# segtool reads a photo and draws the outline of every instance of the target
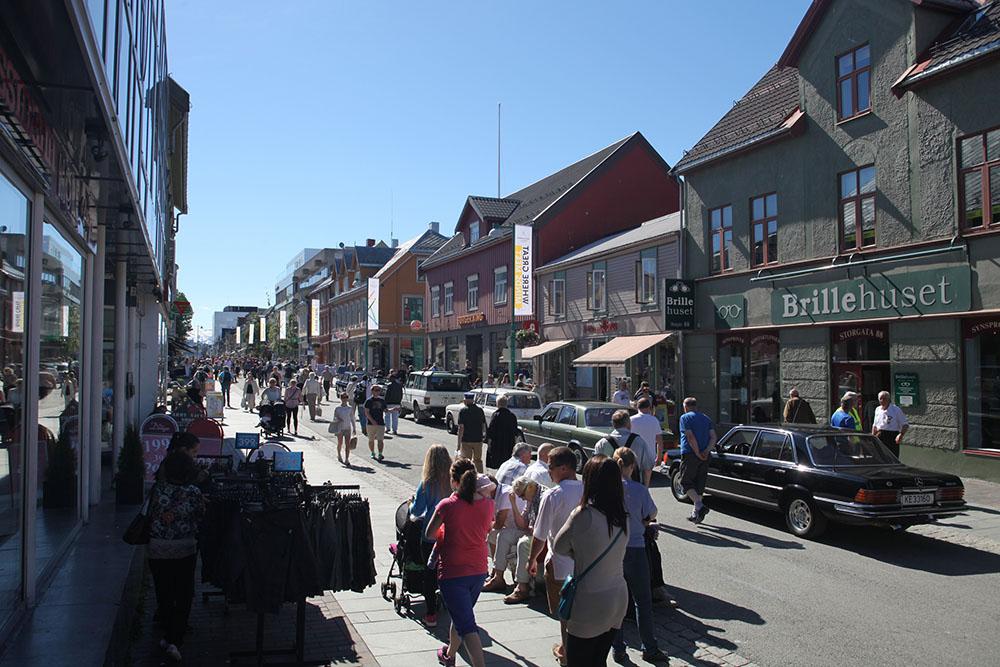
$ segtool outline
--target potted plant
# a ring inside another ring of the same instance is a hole
[[[516,343],[519,348],[531,347],[539,343],[539,335],[534,329],[519,329],[515,335]]]
[[[76,453],[72,446],[69,428],[62,428],[58,438],[50,451],[43,484],[43,508],[65,508],[74,506],[77,492],[76,463]]]
[[[144,489],[145,465],[143,459],[142,443],[137,429],[133,426],[129,426],[125,432],[123,446],[118,458],[118,470],[115,481],[116,497],[117,504],[124,505],[137,505],[143,503]]]

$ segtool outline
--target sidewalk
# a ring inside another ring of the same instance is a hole
[[[1000,484],[972,478],[962,479],[966,489],[965,497],[967,504],[965,514],[940,521],[936,524],[912,527],[911,532],[1000,555]]]
[[[378,464],[367,458],[367,442],[361,439],[349,470],[336,460],[336,441],[327,436],[327,421],[310,422],[307,415],[304,420],[300,417],[300,437],[284,441],[292,450],[303,451],[307,475],[311,483],[358,484],[370,503],[377,558],[378,584],[363,593],[336,593],[334,597],[346,614],[351,625],[381,667],[412,667],[437,664],[435,653],[447,637],[449,621],[445,610],[439,616],[438,627],[432,632],[421,625],[423,605],[415,602],[412,616],[397,616],[391,602],[381,599],[380,588],[392,561],[386,547],[395,540],[395,512],[400,503],[412,496],[414,489],[399,479],[379,469],[392,461]],[[481,596],[475,609],[489,665],[556,665],[550,650],[559,640],[559,623],[543,610],[544,596],[537,596],[531,605],[504,605],[501,594],[492,593]],[[670,655],[672,665],[700,665],[713,664],[741,666],[753,663],[735,653],[736,645],[727,639],[708,634],[716,629],[682,611],[656,607],[656,624],[661,649]],[[626,636],[630,647],[639,645],[635,624],[626,621]],[[234,432],[232,424],[240,421],[227,410],[227,436]],[[644,664],[638,651],[629,649],[632,664]]]

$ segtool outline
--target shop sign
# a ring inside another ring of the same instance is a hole
[[[607,333],[619,331],[619,323],[611,321],[607,319],[602,319],[600,322],[584,324],[583,328],[585,333]]]
[[[213,419],[224,419],[224,405],[223,394],[220,392],[206,392],[206,409],[208,418]]]
[[[279,340],[285,340],[287,335],[287,311],[281,310],[279,313]]]
[[[894,390],[895,402],[901,407],[919,407],[919,376],[915,373],[894,373]]]
[[[486,321],[486,317],[485,313],[480,312],[457,317],[457,322],[460,326],[464,326]]]
[[[880,341],[887,341],[887,332],[885,326],[869,325],[858,326],[842,328],[834,331],[834,342],[841,343],[857,339],[872,339]]]
[[[695,285],[693,281],[688,280],[666,279],[665,284],[664,295],[664,331],[694,329],[696,325],[696,316]]]
[[[23,333],[25,320],[25,293],[22,291],[14,291],[12,294],[12,324],[11,329],[12,333]]]
[[[995,335],[1000,334],[1000,319],[992,318],[994,319],[988,319],[968,320],[964,321],[964,338],[974,338],[986,334]]]
[[[730,295],[713,297],[714,325],[716,329],[736,328],[746,326],[747,319],[746,314],[746,298],[742,295]]]
[[[153,482],[156,471],[166,455],[172,437],[179,429],[177,422],[168,415],[157,414],[147,417],[140,427],[140,439],[142,446],[146,482]]]
[[[216,422],[211,419],[200,418],[195,420],[188,426],[187,431],[196,436],[199,440],[199,447],[198,451],[199,455],[212,456],[221,456],[223,452],[224,432],[221,426]]]
[[[813,285],[775,289],[772,293],[772,321],[776,324],[819,322],[856,319],[912,316],[965,311],[970,308],[970,270],[967,265],[934,270],[889,274],[877,273],[859,278]]]

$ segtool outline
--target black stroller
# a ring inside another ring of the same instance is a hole
[[[278,401],[272,404],[261,404],[258,409],[260,417],[260,421],[258,425],[264,436],[281,436],[284,430],[286,421],[286,409],[283,401]]]
[[[414,594],[422,596],[425,576],[435,576],[427,570],[421,551],[422,525],[420,521],[412,521],[409,516],[409,501],[405,501],[397,508],[395,517],[397,542],[389,545],[389,551],[393,559],[385,581],[380,588],[383,598],[394,603],[394,608],[397,614],[403,615],[403,608],[409,613]],[[394,577],[402,580],[398,589]]]

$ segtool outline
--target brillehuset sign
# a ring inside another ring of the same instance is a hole
[[[772,323],[781,324],[902,317],[966,311],[970,309],[970,271],[968,265],[935,270],[888,274],[873,274],[854,279],[820,284],[782,288],[772,291]]]

